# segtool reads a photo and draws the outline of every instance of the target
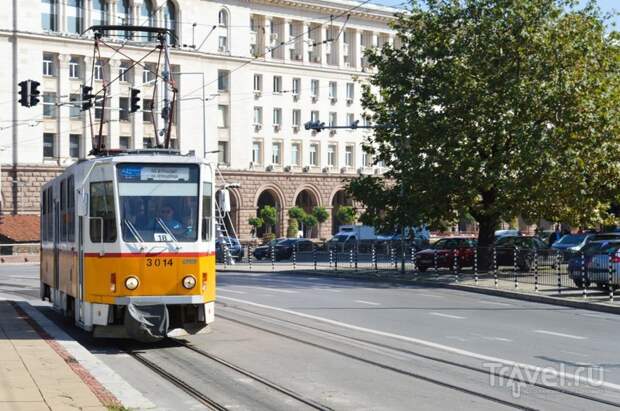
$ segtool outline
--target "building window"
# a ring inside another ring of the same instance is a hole
[[[47,93],[43,93],[43,116],[47,118],[56,118],[56,93],[45,92]]]
[[[130,136],[120,136],[119,139],[119,148],[125,150],[126,150],[130,149],[131,141],[131,140]]]
[[[319,148],[318,144],[314,143],[309,145],[309,164],[312,166],[317,166],[318,164],[319,152]]]
[[[81,116],[81,96],[78,94],[70,94],[70,118],[74,120],[80,118]]]
[[[282,123],[282,109],[280,108],[274,108],[273,111],[273,125],[279,127]]]
[[[226,142],[218,142],[218,164],[224,165],[228,164],[228,143]]]
[[[274,76],[273,79],[273,92],[274,94],[278,94],[282,93],[282,77],[280,76]]]
[[[144,67],[143,76],[143,83],[148,83],[154,81],[156,76],[156,67],[155,65],[151,63],[147,63]]]
[[[221,92],[228,92],[229,90],[229,83],[230,71],[226,70],[218,70],[218,91]]]
[[[154,143],[154,138],[149,137],[145,137],[144,139],[143,137],[143,148],[154,148],[155,144]]]
[[[254,92],[262,92],[263,87],[262,86],[262,78],[263,78],[261,74],[254,74],[254,84],[253,88]]]
[[[53,133],[44,133],[43,136],[43,157],[46,158],[53,158],[55,154],[55,141],[56,135]]]
[[[254,107],[254,125],[262,125],[263,123],[263,112],[262,107]]]
[[[165,28],[169,29],[175,36],[168,35],[168,41],[170,45],[174,46],[176,45],[177,21],[177,14],[176,9],[172,1],[167,1],[163,10],[164,20],[164,24]]]
[[[225,9],[221,9],[218,14],[218,22],[219,26],[224,27],[228,27],[228,14],[226,10]]]
[[[228,128],[228,106],[226,105],[218,105],[218,128]]]
[[[367,152],[366,151],[362,151],[362,156],[361,158],[362,166],[367,167],[369,167],[370,166],[369,161],[369,156]]]
[[[350,126],[354,125],[355,121],[355,117],[354,113],[347,113],[347,125]]]
[[[153,106],[153,100],[151,99],[144,99],[143,102],[144,103],[142,107],[143,117],[143,122],[152,122],[153,114],[152,112],[154,107]]]
[[[156,14],[154,10],[153,5],[151,0],[144,0],[144,1],[141,7],[140,13],[141,17],[140,22],[141,25],[149,26],[153,27],[156,26],[155,22]],[[150,32],[147,36],[147,40],[154,40],[155,36]]]
[[[335,112],[330,112],[329,115],[329,125],[330,127],[334,127],[337,126],[337,113]],[[333,129],[332,131],[334,131]]]
[[[299,96],[301,91],[301,79],[299,78],[293,78],[292,81],[292,94],[295,96]]]
[[[346,96],[348,101],[352,102],[354,98],[355,90],[355,84],[353,83],[347,83],[346,92]]]
[[[98,81],[102,81],[103,79],[103,64],[101,60],[97,60],[94,66],[94,79]]]
[[[70,145],[69,149],[70,153],[70,157],[75,158],[79,158],[80,154],[80,145],[81,135],[77,134],[70,134]]]
[[[104,113],[103,102],[104,104],[104,99],[100,97],[101,98],[95,98],[94,106],[95,108],[95,119],[99,120],[103,120]]]
[[[252,162],[255,164],[261,164],[262,162],[262,143],[260,142],[253,142],[252,149]]]
[[[67,0],[67,6],[66,10],[67,18],[67,31],[71,33],[76,33],[80,34],[83,30],[82,29],[83,7],[82,0]]]
[[[352,145],[347,145],[345,148],[345,166],[349,167],[353,167],[354,153],[354,146]]]
[[[218,51],[224,53],[228,52],[228,45],[227,36],[219,36],[218,41]]]
[[[41,0],[41,20],[42,30],[47,31],[57,31],[57,20],[58,0]]]
[[[92,25],[102,25],[107,24],[108,6],[106,0],[92,0],[92,15],[91,17],[92,21]]]
[[[72,57],[69,62],[69,77],[72,79],[79,79],[80,77],[80,64],[76,57]]]
[[[311,111],[311,122],[318,122],[319,120],[319,111]]]
[[[117,20],[116,24],[123,25],[131,25],[131,8],[128,0],[117,0],[117,7],[116,16]],[[121,37],[126,39],[130,39],[131,35],[129,31],[125,31],[120,33]]]
[[[297,166],[301,165],[301,144],[299,143],[293,143],[291,146],[291,164]]]
[[[330,82],[329,83],[329,95],[330,99],[337,99],[337,82],[332,82],[334,81]]]
[[[301,121],[301,110],[299,109],[294,109],[292,112],[292,125],[295,127],[300,127]]]
[[[119,69],[119,73],[118,75],[119,81],[124,82],[128,82],[127,78],[129,69],[129,63],[123,60],[120,64]]]
[[[129,121],[129,98],[125,97],[120,97],[119,100],[119,120],[122,121]]]
[[[55,76],[54,57],[52,54],[44,53],[43,58],[43,75],[46,76]]]
[[[272,164],[277,165],[281,165],[281,143],[273,143],[272,146]]]
[[[311,97],[316,98],[320,97],[319,96],[319,80],[311,80]]]
[[[337,150],[336,149],[336,145],[332,144],[330,144],[329,146],[328,144],[327,157],[327,162],[328,166],[332,167],[336,167],[337,166],[336,157]]]

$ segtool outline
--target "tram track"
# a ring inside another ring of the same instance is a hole
[[[418,352],[347,335],[261,313],[261,314],[235,306],[231,307],[224,304],[227,308],[237,310],[249,315],[259,318],[264,317],[273,322],[284,324],[324,335],[329,337],[382,349],[461,369],[499,378],[519,384],[528,385],[584,400],[591,401],[603,405],[620,408],[620,402],[613,401],[539,382],[526,380],[517,376],[481,368]],[[377,362],[340,350],[289,335],[249,322],[229,317],[220,311],[218,317],[243,326],[248,327],[303,344],[388,370],[404,375],[492,401],[516,408],[528,410],[535,409],[489,395],[481,393],[424,375]]]

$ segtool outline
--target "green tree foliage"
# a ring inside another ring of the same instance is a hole
[[[266,205],[259,211],[259,216],[263,221],[266,227],[267,232],[271,233],[272,228],[277,222],[277,211],[275,207]]]
[[[381,50],[368,50],[366,56],[376,69],[363,93],[363,104],[372,121],[390,127],[377,129],[364,149],[389,168],[384,179],[374,176],[360,176],[348,185],[347,190],[366,206],[363,223],[394,226],[454,221],[461,212],[470,214],[480,225],[479,244],[488,246],[493,240],[493,233],[501,221],[510,221],[519,215],[532,222],[542,218],[584,226],[605,220],[610,204],[618,198],[620,178],[620,57],[617,32],[606,32],[604,18],[593,2],[579,11],[574,0],[426,0],[423,5],[417,1],[393,23],[401,47],[385,44]]]
[[[356,211],[353,207],[349,206],[342,206],[337,209],[336,216],[336,220],[341,224],[346,225],[353,224],[356,219]]]
[[[289,224],[287,230],[287,237],[290,238],[295,238],[298,236],[299,228],[298,220],[294,218],[290,218],[292,219],[289,219]]]
[[[329,218],[329,214],[327,210],[323,207],[317,206],[313,208],[312,213],[317,220],[319,224],[321,224],[325,222]]]
[[[305,219],[304,217],[303,223],[308,230],[310,230],[310,229],[318,224],[318,221],[316,217],[312,214],[306,214]]]
[[[263,226],[264,222],[262,218],[258,217],[253,217],[248,220],[249,225],[250,225],[256,228],[257,229]]]
[[[296,206],[289,209],[288,214],[290,218],[295,219],[300,222],[305,218],[306,214],[306,212],[300,207]]]

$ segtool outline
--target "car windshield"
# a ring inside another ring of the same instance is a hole
[[[344,242],[350,237],[347,235],[336,235],[330,240],[333,242]]]
[[[119,193],[119,201],[123,239],[129,242],[193,242],[197,240],[198,215],[198,166],[190,164],[183,165],[139,164],[119,164],[117,170]]]
[[[620,240],[620,235],[616,234],[597,234],[590,238],[590,241],[594,241],[613,240]]]
[[[587,236],[584,234],[568,234],[563,236],[560,240],[556,242],[556,244],[567,245],[577,245],[581,243],[584,239]]]

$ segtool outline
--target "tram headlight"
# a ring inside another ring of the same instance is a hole
[[[182,281],[183,287],[187,289],[191,289],[195,287],[196,283],[196,280],[194,276],[190,275],[186,276],[185,276]]]
[[[139,283],[139,279],[133,276],[129,276],[125,281],[125,287],[130,290],[134,290],[138,287]]]

